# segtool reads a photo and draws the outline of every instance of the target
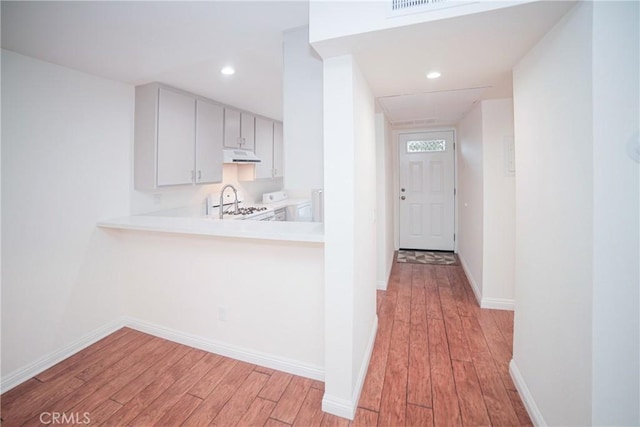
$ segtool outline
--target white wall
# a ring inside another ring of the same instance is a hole
[[[482,101],[482,152],[483,164],[482,169],[483,199],[483,232],[482,307],[508,309],[513,307],[515,280],[515,175],[505,170],[505,138],[513,138],[514,134],[512,99],[496,99]]]
[[[484,214],[483,197],[483,135],[482,108],[479,102],[462,120],[458,125],[457,132],[457,170],[458,180],[457,184],[458,210],[458,222],[457,245],[458,255],[467,276],[474,290],[477,299],[480,300],[483,292],[483,218]]]
[[[521,59],[514,69],[514,102],[516,146],[516,298],[513,360],[542,418],[534,421],[555,425],[591,425],[592,356],[593,208],[593,155],[591,59],[591,3],[584,2],[577,5]]]
[[[324,146],[325,166],[324,177],[325,201],[325,330],[330,332],[325,335],[325,393],[322,410],[353,419],[375,333],[375,264],[376,260],[375,203],[375,127],[373,98],[352,56],[346,56],[324,59]]]
[[[376,220],[377,226],[377,266],[376,277],[378,289],[386,289],[392,266],[395,247],[394,242],[394,197],[393,162],[394,162],[391,126],[384,114],[378,112],[375,116],[376,135],[376,181],[377,201],[376,206],[377,216]]]
[[[353,384],[358,393],[365,375],[368,367],[368,362],[373,343],[372,329],[376,323],[376,290],[377,230],[376,210],[377,196],[376,182],[377,178],[376,164],[375,107],[372,93],[355,60],[352,64],[353,76],[354,139],[355,161],[354,166],[355,178],[355,187],[353,193],[355,197],[355,254],[354,324]]]
[[[597,425],[640,425],[639,391],[640,337],[639,295],[640,271],[640,214],[639,207],[640,177],[638,166],[625,152],[634,135],[637,143],[639,123],[640,73],[639,65],[640,11],[638,2],[593,2],[593,117],[594,217],[593,314],[593,385],[592,424]]]
[[[262,364],[304,375],[322,375],[324,364],[323,244],[192,236],[161,233],[105,230],[107,235],[116,235],[117,239],[114,250],[118,255],[113,264],[113,270],[121,272],[122,285],[125,290],[124,311],[126,315],[198,340],[218,351],[217,346],[243,352],[250,357],[263,356]]]
[[[311,189],[323,188],[323,61],[309,44],[308,26],[284,32],[283,49],[284,72],[283,80],[284,179],[285,187],[290,193],[302,196],[309,195]]]
[[[129,173],[132,147],[134,90],[132,86],[109,81],[2,50],[2,371],[3,380],[18,370],[70,344],[121,315],[122,309],[114,276],[101,261],[110,257],[110,237],[96,231],[95,224],[100,220],[129,214],[131,177]]]

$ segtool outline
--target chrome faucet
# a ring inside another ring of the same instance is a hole
[[[232,185],[230,184],[226,184],[222,189],[220,194],[219,213],[219,218],[223,220],[224,210],[224,193],[227,188],[231,188],[233,190],[235,199],[234,202],[234,206],[235,212],[238,212],[238,197],[236,188]]]

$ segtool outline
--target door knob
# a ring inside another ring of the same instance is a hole
[[[405,196],[401,196],[401,200],[405,200],[407,198]]]

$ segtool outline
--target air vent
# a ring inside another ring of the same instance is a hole
[[[392,11],[398,11],[416,8],[417,7],[423,7],[438,4],[445,3],[449,0],[392,0]]]
[[[452,0],[391,0],[391,7],[390,16],[406,15],[407,14],[427,12],[453,7],[468,5],[478,1]]]

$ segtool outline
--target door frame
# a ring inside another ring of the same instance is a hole
[[[454,187],[456,190],[454,196],[454,231],[455,235],[454,248],[454,252],[458,253],[459,234],[458,233],[458,194],[457,190],[458,186],[458,153],[459,145],[457,139],[457,129],[454,127],[435,127],[433,128],[419,128],[397,129],[392,129],[393,151],[393,169],[394,225],[394,247],[396,251],[399,250],[400,224],[399,202],[400,194],[399,188],[400,188],[399,178],[400,162],[399,154],[400,144],[399,138],[401,134],[407,134],[429,132],[452,131],[453,135],[455,148],[454,153]]]

